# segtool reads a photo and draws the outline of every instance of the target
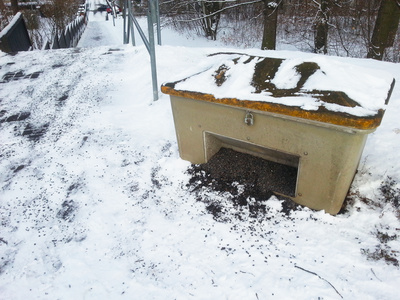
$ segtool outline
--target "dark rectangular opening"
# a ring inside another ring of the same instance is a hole
[[[236,181],[242,184],[254,186],[254,189],[263,193],[270,191],[286,196],[292,197],[296,197],[296,191],[299,160],[298,156],[293,155],[270,149],[249,143],[224,137],[209,133],[205,133],[205,144],[207,160],[207,168],[213,178],[225,179],[231,181]]]

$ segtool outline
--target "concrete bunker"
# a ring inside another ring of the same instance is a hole
[[[294,202],[319,210],[324,210],[331,214],[335,214],[340,210],[356,171],[368,134],[374,131],[380,124],[394,84],[393,78],[385,73],[380,75],[379,91],[374,90],[370,80],[363,84],[348,82],[358,77],[352,73],[364,71],[343,63],[334,62],[332,67],[328,57],[315,56],[309,60],[271,58],[234,53],[217,53],[209,56],[210,67],[184,79],[164,84],[161,88],[163,92],[170,95],[178,144],[181,158],[196,164],[206,163],[223,147],[255,156],[298,170],[294,185],[283,193],[275,190],[275,192],[291,198]],[[342,77],[347,82],[340,82],[336,72],[350,72]],[[382,80],[386,88],[382,91]],[[344,90],[338,90],[338,86],[343,86]]]

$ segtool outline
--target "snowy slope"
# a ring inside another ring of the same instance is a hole
[[[0,248],[0,299],[322,299],[398,299],[399,268],[389,261],[371,259],[374,253],[387,253],[390,258],[399,258],[400,245],[399,238],[400,223],[391,205],[385,202],[380,187],[388,176],[400,182],[400,126],[398,120],[400,109],[400,85],[396,86],[381,126],[369,138],[351,191],[354,199],[347,212],[336,217],[304,208],[286,214],[282,208],[283,202],[275,198],[265,199],[266,213],[255,217],[251,216],[248,205],[237,211],[226,195],[207,190],[201,191],[200,196],[225,205],[226,223],[214,219],[202,201],[187,186],[190,177],[186,172],[190,165],[179,158],[168,96],[162,94],[159,101],[152,103],[149,57],[144,46],[133,47],[107,38],[106,32],[115,31],[112,22],[93,18],[80,44],[87,48],[26,52],[11,56],[0,52],[0,99],[1,103],[0,168],[0,211],[1,215]],[[185,78],[206,64],[208,53],[236,50],[211,47],[185,47],[179,46],[183,38],[165,30],[165,46],[156,47],[159,83]],[[332,60],[388,72],[400,83],[400,65],[357,59],[332,58]],[[307,59],[311,54],[285,51],[271,52],[249,49],[247,53],[255,55]],[[25,75],[10,80],[6,79],[20,71]],[[398,183],[390,189],[399,192]],[[100,40],[108,46],[96,44]]]

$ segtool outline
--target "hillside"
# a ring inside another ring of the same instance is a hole
[[[0,53],[0,211],[1,215],[0,246],[0,299],[256,299],[394,299],[398,297],[400,241],[399,203],[400,191],[400,126],[398,120],[400,112],[400,84],[396,85],[381,125],[368,139],[344,212],[336,216],[300,207],[288,208],[285,201],[272,197],[261,201],[263,211],[254,213],[254,201],[249,196],[245,205],[235,206],[229,195],[205,188],[193,193],[191,185],[190,164],[179,158],[169,97],[162,94],[157,102],[152,101],[149,56],[144,46],[122,45],[115,36],[121,33],[122,20],[118,19],[115,27],[100,12],[89,17],[89,24],[77,49],[24,52],[13,56]],[[237,51],[201,39],[189,40],[169,30],[163,29],[163,46],[157,46],[158,84],[183,78],[209,66],[208,53]],[[400,65],[363,59],[329,57],[333,61],[366,68],[372,73],[384,71],[390,74],[400,83]],[[314,58],[313,54],[290,51],[266,51],[248,49],[239,51],[253,55],[305,60]],[[210,204],[217,204],[224,208],[218,216],[210,213]]]

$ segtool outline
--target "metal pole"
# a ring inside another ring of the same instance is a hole
[[[132,4],[130,0],[127,0],[128,4],[128,27],[129,25],[128,31],[128,35],[129,35],[129,31],[131,32],[132,46],[135,46],[135,40],[134,29],[133,25]],[[129,41],[129,36],[128,38]]]
[[[127,43],[129,43],[130,33],[131,28],[130,24],[131,22],[129,8],[128,11],[128,19],[127,30],[126,37]]]
[[[124,43],[129,43],[129,35],[131,32],[132,41],[132,45],[135,46],[134,28],[133,26],[135,25],[148,51],[150,56],[151,70],[152,79],[153,97],[153,101],[159,100],[158,93],[157,73],[156,66],[156,56],[154,34],[154,23],[157,23],[157,28],[158,44],[161,45],[161,37],[159,27],[159,19],[158,4],[158,0],[149,0],[148,13],[147,12],[148,32],[148,41],[145,35],[138,22],[133,14],[132,5],[130,0],[125,0],[124,5]],[[128,17],[128,20],[125,19]],[[125,27],[127,24],[127,28]]]
[[[161,35],[160,18],[159,1],[160,0],[155,0],[156,8],[156,15],[157,31],[157,37],[158,45],[160,45],[162,44],[161,39]]]
[[[148,39],[147,39],[145,34],[141,28],[137,20],[133,14],[131,13],[129,14],[131,19],[135,25],[138,32],[143,42],[146,47],[146,48],[150,55],[150,45]],[[133,31],[133,28],[132,29]]]
[[[126,28],[127,22],[126,18],[127,6],[127,0],[124,0],[123,11],[123,42],[124,44],[128,44],[129,42],[127,35]]]
[[[148,17],[148,25],[149,37],[150,51],[151,70],[152,76],[153,96],[153,100],[156,101],[158,100],[158,85],[157,80],[156,61],[155,45],[154,38],[154,26],[153,28],[154,21],[153,17],[154,11],[152,11],[152,8],[154,3],[155,2],[151,1],[149,6]]]
[[[161,45],[161,34],[160,23],[159,8],[159,4],[158,0],[149,0],[149,8],[151,11],[152,19],[152,23],[155,24],[156,24],[157,33],[157,37],[158,45]]]
[[[106,0],[107,5],[111,8],[111,11],[113,19],[113,26],[115,26],[115,18],[116,16],[114,12],[115,12],[114,5],[114,3],[113,3],[108,0]],[[108,13],[106,10],[107,15],[106,16],[106,20],[108,20]]]

